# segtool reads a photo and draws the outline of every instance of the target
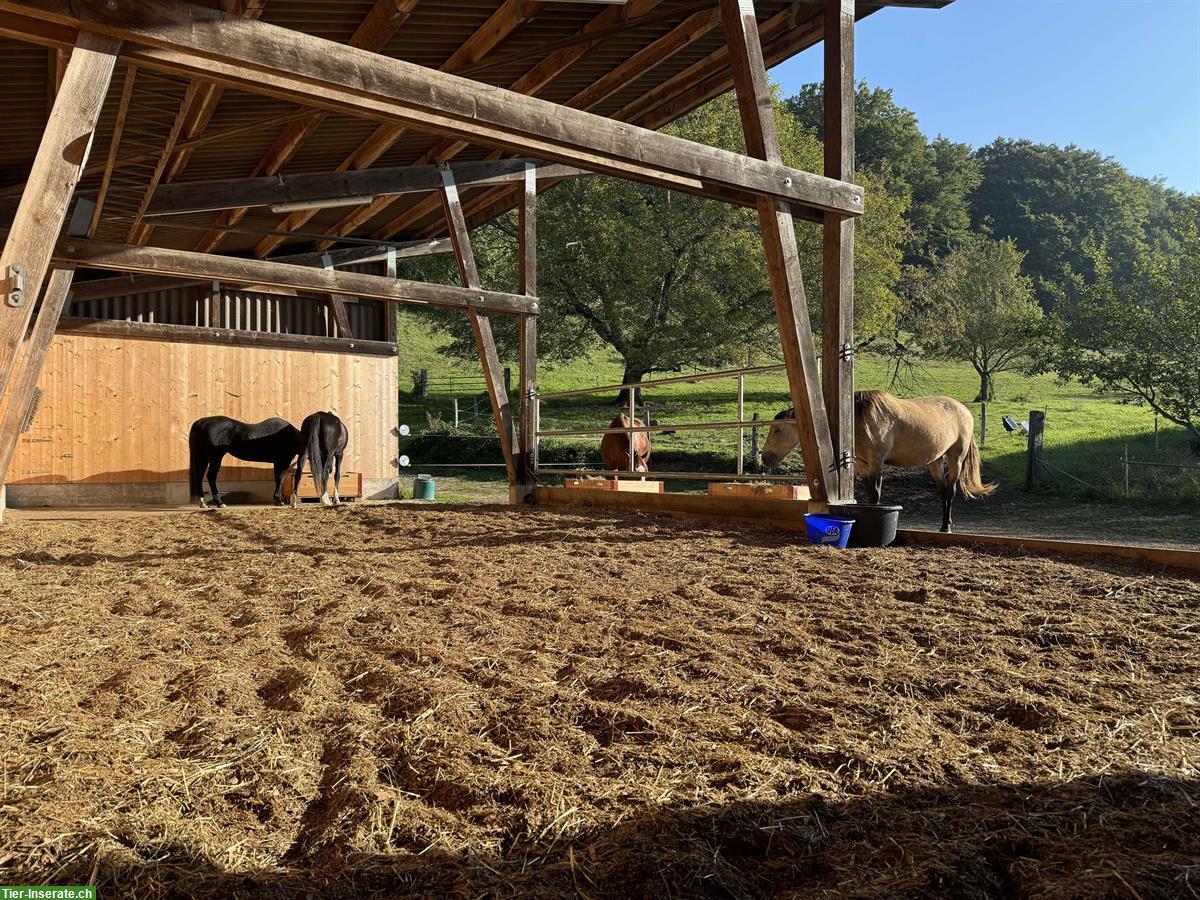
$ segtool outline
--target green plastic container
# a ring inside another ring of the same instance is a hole
[[[417,476],[413,483],[413,499],[434,502],[436,493],[436,484],[430,475],[422,474]]]

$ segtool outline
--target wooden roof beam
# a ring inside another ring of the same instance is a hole
[[[455,72],[477,63],[493,51],[515,30],[539,11],[542,5],[538,0],[506,0],[499,9],[462,44],[439,70],[446,72]],[[337,167],[339,172],[369,167],[399,140],[406,128],[384,123]],[[334,227],[335,234],[346,235],[391,202],[376,197],[371,204],[361,207]],[[299,231],[319,210],[300,210],[292,213],[279,223],[275,230],[282,232]],[[287,239],[279,235],[270,235],[259,242],[254,251],[257,257],[267,257]],[[444,155],[426,153],[418,163],[445,162]]]
[[[126,54],[138,64],[190,75],[202,72],[215,80],[260,93],[419,128],[458,140],[485,144],[620,177],[723,200],[750,203],[760,196],[852,216],[862,211],[862,191],[857,186],[636,127],[614,125],[612,120],[501,89],[483,87],[475,82],[256,21],[233,18],[212,9],[176,0],[122,0],[114,10],[99,0],[0,0],[0,8],[61,22],[83,24],[134,43]]]
[[[308,203],[319,209],[322,203],[337,203],[348,198],[436,191],[444,187],[441,167],[432,165],[369,169],[360,171],[191,182],[160,186],[145,215],[166,216],[233,209]],[[524,180],[526,163],[535,164],[538,177],[559,179],[590,174],[579,169],[520,158],[451,164],[455,181],[462,186],[520,183]]]
[[[298,254],[275,258],[270,261],[305,266],[339,267],[387,260],[394,253],[397,259],[453,252],[452,242],[447,238],[411,241],[400,244],[341,248],[323,252]],[[211,283],[211,279],[183,279],[173,276],[151,276],[131,273],[77,283],[72,292],[74,302],[88,302]]]
[[[348,42],[348,46],[373,52],[381,50],[407,20],[421,0],[377,0]],[[328,116],[328,111],[321,111],[287,125],[256,166],[251,175],[271,175],[277,173],[294,155],[304,141]],[[235,225],[243,219],[248,209],[230,209],[218,219],[217,227],[202,236],[196,247],[198,252],[210,252],[219,246],[227,232],[221,230],[221,226]]]
[[[58,243],[53,252],[53,261],[62,264],[74,264],[79,267],[131,272],[296,290],[327,295],[334,293],[398,303],[509,314],[537,314],[538,299],[515,294],[403,280],[338,270],[159,248],[67,238]]]

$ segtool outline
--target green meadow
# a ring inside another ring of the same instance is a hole
[[[1101,395],[1080,384],[1062,381],[1051,375],[1031,376],[1007,372],[996,380],[997,399],[988,405],[988,431],[980,449],[985,477],[1001,486],[997,496],[1031,514],[1098,505],[1153,516],[1156,509],[1186,523],[1200,499],[1200,472],[1133,467],[1130,494],[1125,493],[1122,458],[1126,445],[1133,460],[1200,464],[1183,429],[1161,421],[1156,441],[1154,415],[1148,408]],[[425,400],[413,397],[411,372],[426,368],[432,378],[479,375],[477,367],[440,354],[441,341],[418,317],[404,316],[400,324],[400,416],[418,436],[433,429],[439,440],[413,443],[413,471],[442,461],[466,462],[453,448],[456,441],[478,448],[472,460],[491,462],[500,458],[488,442],[470,435],[486,436],[492,427],[485,397],[478,401],[483,414],[477,425],[465,420],[458,432],[441,424],[451,419],[451,391],[432,389]],[[977,437],[981,427],[977,375],[965,364],[931,362],[905,374],[903,383],[892,385],[888,361],[865,354],[856,361],[856,387],[884,389],[902,396],[946,394],[966,403],[975,416]],[[736,378],[646,388],[642,394],[652,418],[662,424],[736,420]],[[709,430],[654,435],[655,468],[732,472],[736,457],[737,431]],[[619,383],[622,369],[615,353],[600,351],[567,364],[540,366],[537,385],[543,394]],[[542,402],[542,430],[603,427],[618,410],[615,391],[599,395]],[[1033,495],[1025,491],[1026,438],[1003,429],[1003,415],[1022,423],[1035,408],[1046,413],[1045,460],[1053,468],[1043,474],[1044,487]],[[448,499],[477,499],[498,496],[499,470],[430,469],[444,486],[442,496]],[[746,419],[756,414],[767,421],[789,404],[786,376],[774,373],[746,378]],[[544,439],[543,461],[595,461],[599,437]],[[473,391],[456,391],[464,420],[473,408]],[[770,365],[778,360],[755,358],[749,365]],[[798,461],[793,454],[786,469],[793,472]],[[668,484],[669,489],[685,489],[683,484]]]

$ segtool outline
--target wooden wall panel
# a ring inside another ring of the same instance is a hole
[[[170,343],[92,336],[58,335],[49,351],[39,386],[43,394],[33,429],[22,436],[8,480],[9,484],[187,482],[187,435],[192,421],[203,416],[221,414],[252,422],[278,414],[299,426],[305,416],[319,409],[330,409],[344,419],[351,434],[343,470],[359,472],[366,478],[389,478],[395,474],[396,437],[391,433],[396,423],[397,366],[395,357],[361,357],[317,352]],[[270,466],[227,459],[220,480],[270,480]]]

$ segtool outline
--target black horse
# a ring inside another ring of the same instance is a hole
[[[292,506],[298,505],[299,489],[306,458],[310,461],[313,480],[324,506],[339,505],[338,485],[343,455],[348,443],[348,432],[343,422],[333,412],[316,412],[307,417],[301,425],[299,458],[297,463],[292,495]],[[332,503],[328,495],[328,484],[331,468],[334,474],[333,497]]]
[[[191,427],[189,435],[191,499],[207,507],[203,495],[203,481],[206,470],[214,507],[222,507],[226,505],[220,500],[216,481],[224,456],[229,454],[240,460],[272,463],[274,467],[275,490],[274,495],[275,505],[283,507],[282,484],[284,475],[299,452],[300,432],[286,420],[279,418],[270,418],[255,424],[244,423],[224,416],[212,416],[197,420]]]

